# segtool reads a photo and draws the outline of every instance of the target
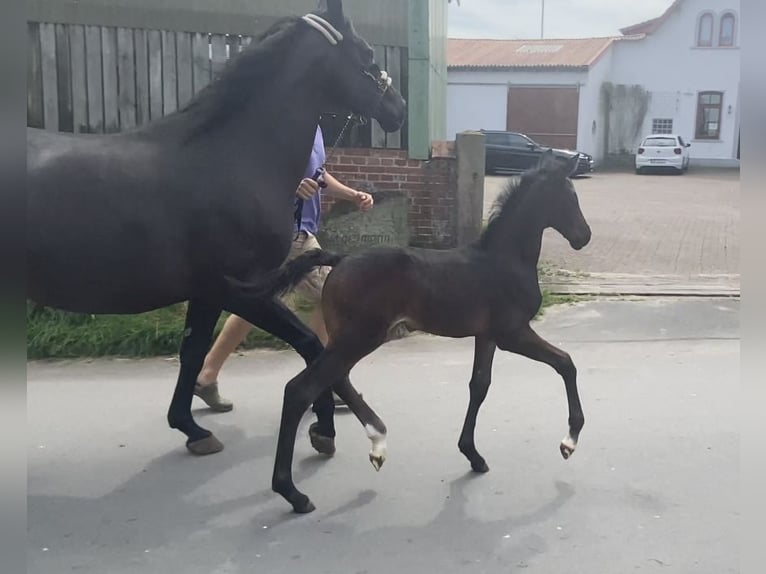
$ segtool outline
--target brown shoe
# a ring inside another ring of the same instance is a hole
[[[309,436],[312,447],[318,452],[332,457],[335,454],[336,450],[334,438],[325,436],[319,433],[319,426],[316,421],[309,426]]]
[[[216,382],[203,386],[198,383],[195,384],[194,390],[194,394],[200,398],[213,410],[219,412],[227,412],[233,410],[233,403],[230,401],[221,397],[218,390],[218,383]]]

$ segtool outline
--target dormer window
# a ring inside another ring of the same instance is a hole
[[[713,14],[709,13],[705,13],[700,18],[698,23],[697,38],[697,46],[704,47],[712,47],[713,43],[713,39],[714,21]]]
[[[726,47],[734,47],[736,21],[735,15],[729,11],[721,17],[719,39],[719,46]]]

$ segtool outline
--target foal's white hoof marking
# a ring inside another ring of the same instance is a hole
[[[365,427],[366,434],[373,444],[369,455],[369,459],[376,471],[379,471],[386,459],[386,435],[380,432],[371,425],[367,424]]]
[[[562,441],[560,447],[560,451],[562,455],[565,460],[569,458],[574,452],[576,448],[576,443],[571,436],[567,435]]]

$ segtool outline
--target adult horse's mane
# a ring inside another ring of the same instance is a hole
[[[297,17],[292,16],[280,19],[266,31],[254,38],[250,45],[240,53],[231,56],[219,78],[209,84],[177,112],[184,115],[191,121],[187,141],[203,134],[211,128],[224,122],[239,111],[243,105],[258,97],[258,87],[271,81],[280,66],[284,65],[284,59],[279,56],[290,47],[291,41],[301,19]]]
[[[509,179],[504,188],[495,201],[491,210],[487,225],[478,239],[480,248],[486,248],[489,244],[499,228],[503,226],[508,217],[517,210],[519,206],[528,193],[535,179],[540,173],[541,169],[536,169],[524,173],[519,179]]]

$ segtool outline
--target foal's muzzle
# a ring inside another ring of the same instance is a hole
[[[570,236],[569,241],[571,247],[575,250],[580,250],[586,246],[590,242],[591,236],[591,230],[589,226],[586,226],[585,229],[578,231],[575,235]]]

